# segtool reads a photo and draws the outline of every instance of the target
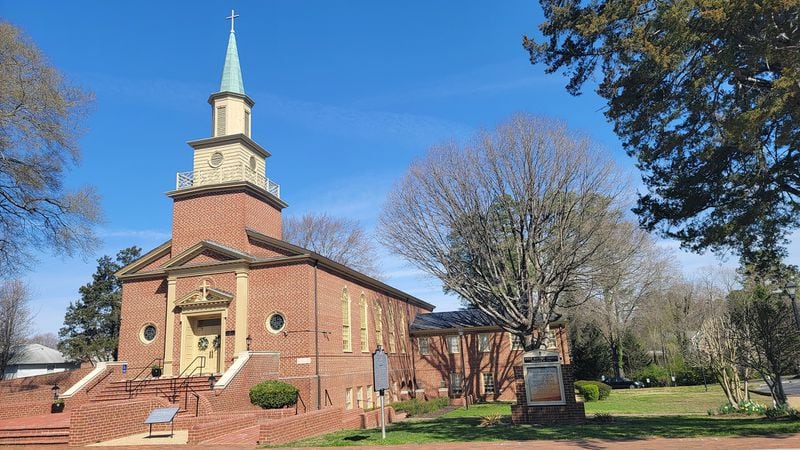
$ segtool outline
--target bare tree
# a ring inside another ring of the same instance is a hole
[[[59,341],[58,336],[54,333],[49,332],[45,333],[40,333],[33,336],[28,339],[27,342],[33,344],[39,344],[50,348],[57,349]]]
[[[583,300],[575,297],[595,274],[602,261],[602,249],[610,242],[609,231],[622,221],[621,202],[625,187],[624,179],[614,164],[596,144],[569,131],[564,124],[541,118],[517,115],[494,131],[482,133],[471,144],[461,147],[453,143],[432,148],[426,157],[413,163],[405,177],[391,192],[380,218],[381,238],[391,250],[440,280],[446,290],[453,292],[493,318],[499,326],[520,337],[526,351],[541,346],[545,333],[534,334],[534,330],[544,330],[553,318],[557,307],[567,307]]]
[[[668,288],[669,277],[673,271],[672,264],[672,255],[655,245],[650,235],[631,222],[617,224],[615,232],[610,233],[612,245],[605,246],[601,253],[604,258],[599,262],[596,275],[593,279],[594,288],[586,308],[593,316],[609,345],[612,363],[616,376],[625,376],[623,361],[623,338],[630,330],[638,313],[648,302],[652,302]]]
[[[796,361],[800,355],[800,333],[794,322],[791,308],[785,298],[770,291],[772,286],[750,281],[742,290],[733,292],[729,295],[730,319],[736,344],[740,349],[740,358],[741,364],[757,372],[770,390],[774,406],[786,404],[787,398],[782,382],[782,376],[794,370]]]
[[[59,254],[87,253],[95,247],[97,241],[91,227],[100,219],[98,196],[91,187],[68,192],[63,186],[63,178],[68,166],[77,162],[80,154],[77,141],[80,134],[78,125],[92,96],[65,82],[61,74],[47,62],[36,46],[13,25],[0,21],[0,273],[7,274],[24,267],[30,259],[29,249],[50,249]]]
[[[376,251],[372,241],[368,235],[357,221],[334,217],[324,214],[306,214],[301,217],[288,217],[283,220],[283,239],[291,243],[308,249],[342,264],[353,268],[370,276],[377,276],[379,271],[376,262]]]
[[[0,284],[0,378],[1,380],[9,363],[14,357],[19,355],[20,346],[26,342],[33,317],[29,305],[29,294],[27,286],[21,280],[9,280]]]

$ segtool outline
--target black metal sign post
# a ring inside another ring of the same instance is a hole
[[[372,354],[373,358],[373,388],[375,392],[379,392],[380,397],[381,417],[381,423],[382,439],[385,439],[385,410],[384,391],[389,388],[388,363],[388,357],[379,344],[376,351]]]

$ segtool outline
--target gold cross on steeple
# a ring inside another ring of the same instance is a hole
[[[235,18],[239,17],[239,15],[235,14],[235,12],[232,8],[231,15],[225,18],[231,20],[231,33],[234,33],[234,24]]]

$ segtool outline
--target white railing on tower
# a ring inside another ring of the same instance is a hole
[[[280,186],[276,183],[268,178],[250,169],[243,164],[234,166],[200,171],[177,172],[176,177],[176,188],[177,190],[206,185],[217,184],[234,181],[246,181],[264,189],[271,194],[280,198]]]

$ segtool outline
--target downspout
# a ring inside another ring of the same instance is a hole
[[[314,262],[314,316],[315,324],[314,328],[315,350],[315,372],[317,384],[316,409],[321,410],[321,381],[320,376],[319,353],[319,322],[318,299],[318,291],[317,270],[318,262],[316,259]]]
[[[411,352],[412,378],[412,393],[410,393],[411,398],[416,396],[417,383],[415,364],[415,354],[414,339],[411,337],[410,332],[411,319],[410,315],[409,302],[408,298],[405,299],[406,304],[407,326],[406,334],[410,344]]]

